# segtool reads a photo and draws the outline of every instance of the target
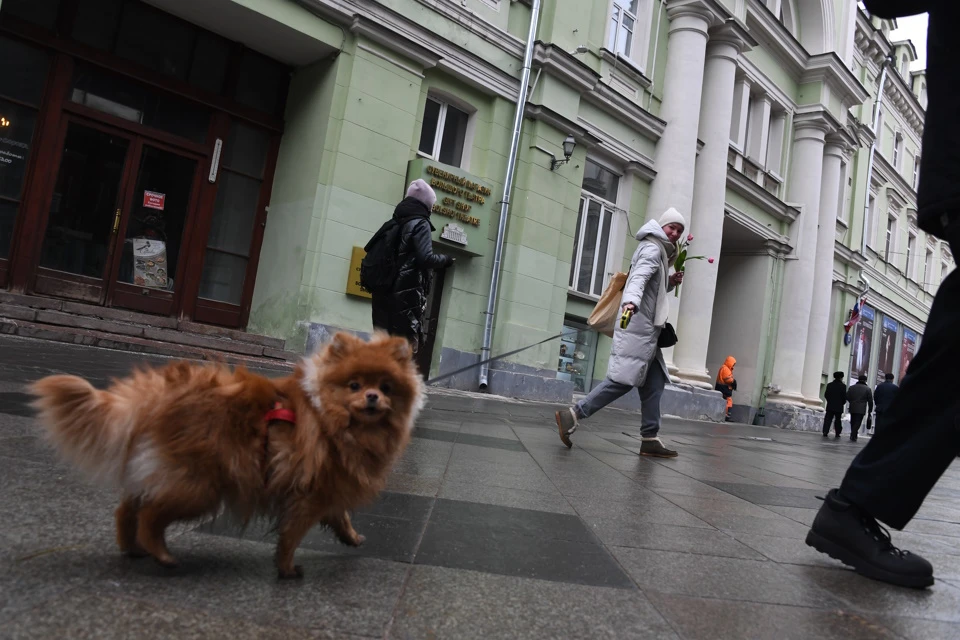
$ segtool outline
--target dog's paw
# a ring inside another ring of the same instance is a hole
[[[168,569],[175,569],[179,567],[179,563],[173,556],[169,555],[164,555],[155,557],[156,562],[162,566]]]
[[[302,566],[295,565],[292,570],[288,570],[280,569],[278,572],[278,578],[282,580],[298,579],[302,579],[304,574]]]
[[[337,536],[340,542],[348,546],[355,547],[359,547],[366,541],[366,537],[353,531],[350,535],[345,535]]]

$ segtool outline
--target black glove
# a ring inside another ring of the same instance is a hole
[[[456,260],[454,257],[450,256],[446,256],[446,259],[445,268],[448,268],[453,266]]]

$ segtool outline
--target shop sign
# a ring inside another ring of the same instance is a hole
[[[370,299],[373,295],[361,286],[360,281],[360,269],[362,261],[366,254],[362,247],[353,247],[348,275],[348,279],[345,293],[352,296]]]
[[[144,191],[143,202],[143,207],[146,208],[160,210],[164,210],[165,204],[165,194],[151,191]]]
[[[432,220],[437,230],[433,236],[435,243],[453,248],[473,256],[483,255],[487,244],[491,213],[495,203],[492,189],[486,182],[457,168],[426,159],[419,158],[410,162],[408,167],[407,184],[419,178],[431,185],[437,196],[437,202],[432,211]]]
[[[440,236],[441,239],[447,240],[464,246],[468,246],[468,237],[464,228],[454,223],[449,223],[443,227]]]

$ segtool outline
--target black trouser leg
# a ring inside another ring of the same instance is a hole
[[[883,426],[853,461],[840,487],[841,494],[862,509],[893,528],[902,529],[917,512],[926,496],[960,451],[960,395],[952,388],[956,383],[956,366],[960,358],[960,273],[954,270],[941,286],[933,304],[920,350],[913,361],[894,401],[884,414]],[[955,256],[960,244],[953,242]]]
[[[843,428],[842,421],[842,412],[834,412],[834,427],[837,438],[840,436]]]
[[[823,426],[823,435],[828,437],[830,429],[832,423],[836,433],[839,436],[842,429],[842,412],[826,411],[825,414]]]
[[[850,436],[851,440],[856,440],[858,436],[860,428],[862,424],[865,414],[851,413],[851,434]]]

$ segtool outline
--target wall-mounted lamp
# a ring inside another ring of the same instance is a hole
[[[562,144],[564,156],[564,160],[558,160],[554,157],[551,163],[551,171],[555,170],[558,167],[569,162],[576,147],[576,141],[572,135],[568,135]]]
[[[576,141],[572,135],[568,135],[562,144],[564,159],[560,160],[550,151],[539,146],[533,146],[530,148],[538,150],[550,156],[551,158],[551,165],[550,170],[553,171],[559,167],[569,162],[575,149],[577,144]]]

